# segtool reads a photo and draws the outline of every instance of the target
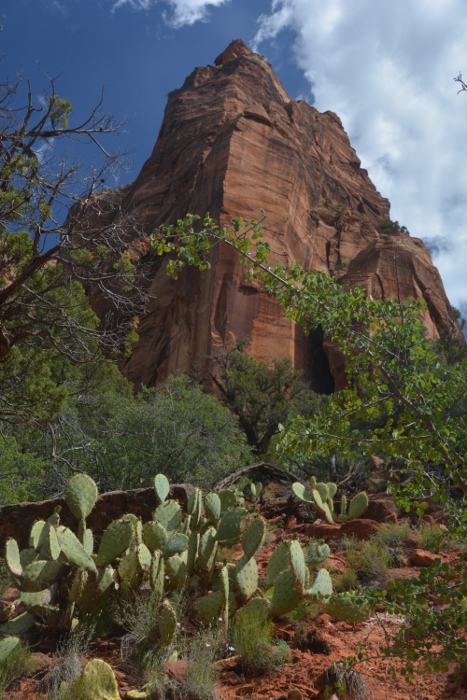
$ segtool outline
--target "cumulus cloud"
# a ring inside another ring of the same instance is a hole
[[[391,218],[406,226],[413,235],[433,243],[434,259],[440,270],[451,302],[458,306],[467,301],[465,269],[467,262],[467,169],[464,164],[467,139],[467,95],[457,95],[458,84],[452,80],[462,70],[467,73],[467,19],[464,0],[411,0],[407,2],[388,0],[273,0],[270,14],[260,17],[254,44],[267,54],[268,42],[280,42],[282,29],[292,30],[295,38],[293,48],[297,62],[308,78],[316,106],[320,111],[333,110],[340,116],[353,145],[376,186],[392,202]]]
[[[220,7],[230,0],[165,0],[165,4],[169,5],[172,11],[170,15],[164,14],[166,21],[173,27],[178,28],[184,25],[191,25],[198,21],[204,21],[208,16],[208,12],[211,7]],[[135,10],[148,10],[153,6],[159,3],[159,0],[117,0],[113,6],[113,11],[124,6],[129,6]]]

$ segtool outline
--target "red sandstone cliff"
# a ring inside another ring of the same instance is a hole
[[[233,218],[258,219],[260,207],[267,211],[264,231],[275,257],[285,263],[299,260],[306,268],[326,270],[352,284],[363,284],[374,297],[396,296],[398,280],[401,297],[422,296],[429,306],[425,321],[433,338],[446,326],[457,332],[439,275],[423,242],[400,233],[382,233],[378,227],[389,218],[389,202],[377,192],[350,143],[337,115],[329,111],[322,114],[303,101],[291,101],[269,64],[260,56],[251,52],[242,41],[235,41],[216,60],[215,65],[195,69],[181,88],[170,93],[157,143],[136,181],[118,194],[114,217],[129,216],[148,233],[161,223],[172,223],[189,212],[204,216],[207,211],[225,225]],[[186,270],[176,282],[167,278],[162,262],[154,258],[150,286],[151,300],[139,324],[140,339],[125,367],[125,374],[137,384],[153,385],[172,372],[204,371],[209,361],[232,337],[249,336],[249,352],[258,359],[290,356],[318,390],[330,391],[334,385],[319,330],[305,338],[302,331],[284,317],[276,301],[260,291],[259,285],[246,280],[237,254],[223,245],[213,250],[211,271]],[[132,251],[134,258],[150,259],[152,254],[140,246]],[[339,373],[335,358],[331,355],[332,374]],[[94,303],[99,307],[99,295],[93,294]]]

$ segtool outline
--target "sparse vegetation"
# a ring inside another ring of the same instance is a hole
[[[34,672],[35,667],[30,650],[26,645],[21,645],[10,653],[6,658],[1,660],[0,665],[0,699],[7,698],[5,693],[12,684],[23,676],[28,675]]]
[[[438,553],[443,550],[447,539],[447,534],[445,530],[441,529],[438,525],[434,525],[429,523],[422,523],[418,534],[421,548],[434,553]]]
[[[247,606],[238,612],[233,623],[232,638],[232,645],[236,653],[240,655],[243,669],[248,674],[260,673],[269,670],[275,666],[281,665],[287,660],[288,650],[283,647],[273,643],[274,624],[265,612],[256,607]]]

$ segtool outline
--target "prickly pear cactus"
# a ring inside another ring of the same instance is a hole
[[[222,505],[218,493],[212,492],[207,494],[204,498],[204,504],[207,518],[209,522],[216,526],[220,518]]]
[[[330,547],[326,544],[319,545],[312,542],[309,547],[306,556],[306,561],[307,565],[312,565],[320,563],[324,561],[328,557],[330,553]]]
[[[20,557],[20,553],[18,545],[14,538],[9,538],[6,543],[5,550],[5,563],[8,570],[12,575],[18,578],[22,577],[23,573],[23,567],[21,563]]]
[[[122,519],[113,522],[107,527],[102,536],[97,554],[96,565],[104,568],[118,557],[121,556],[130,545],[133,534],[133,525],[129,519]]]
[[[251,522],[247,529],[243,533],[241,539],[243,550],[247,558],[251,558],[257,556],[263,545],[266,533],[266,525],[264,519],[260,517],[255,517]]]
[[[96,502],[98,494],[97,486],[91,477],[84,473],[82,474],[77,474],[68,480],[65,490],[65,499],[68,506],[75,517],[83,520],[88,517]]]
[[[368,507],[369,501],[367,494],[364,492],[360,492],[353,497],[350,502],[348,514],[350,519],[354,518],[358,518],[365,512]]]
[[[347,592],[332,596],[324,609],[325,612],[335,619],[351,623],[357,623],[362,622],[368,618],[370,614],[370,608],[367,602],[353,592]]]
[[[244,555],[237,563],[235,566],[235,571],[234,575],[235,587],[238,598],[243,605],[256,591],[258,587],[258,570],[255,558],[248,558]]]
[[[303,595],[298,588],[295,577],[290,568],[286,568],[279,576],[275,582],[270,611],[273,616],[280,616],[289,613],[297,607],[303,599]]]
[[[164,527],[166,531],[171,533],[176,531],[182,522],[182,512],[180,506],[177,501],[169,500],[162,503],[156,508],[153,514],[153,520],[157,521]]]
[[[173,639],[177,628],[176,624],[177,622],[175,612],[170,604],[168,600],[164,600],[161,606],[159,622],[158,623],[158,632],[161,646],[169,646]]]
[[[156,474],[154,481],[155,492],[158,503],[160,504],[165,501],[169,493],[170,489],[170,485],[168,480],[164,474]]]
[[[217,529],[216,538],[218,542],[226,544],[233,544],[237,542],[241,534],[241,528],[243,519],[246,513],[246,509],[242,507],[237,507],[228,511],[222,516]]]
[[[21,647],[21,641],[19,637],[14,636],[10,636],[0,641],[0,663],[6,660],[9,655]]]
[[[81,674],[68,688],[70,694],[80,698],[80,700],[120,700],[120,696],[116,679],[111,667],[104,661],[96,658],[88,662],[85,666]]]
[[[318,597],[320,600],[323,599],[327,600],[332,595],[333,591],[332,585],[332,581],[331,577],[329,573],[326,569],[320,569],[311,588],[307,591],[307,595],[314,597]]]

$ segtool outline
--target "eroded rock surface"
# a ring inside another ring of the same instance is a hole
[[[161,223],[173,223],[188,212],[203,216],[208,212],[225,225],[233,218],[259,218],[260,207],[268,212],[263,231],[276,259],[286,264],[298,260],[307,268],[327,271],[351,285],[362,284],[375,297],[424,297],[429,308],[424,319],[430,335],[436,338],[445,327],[458,333],[439,275],[423,242],[398,232],[385,233],[379,228],[389,217],[389,203],[374,187],[349,141],[338,116],[330,111],[321,113],[305,102],[291,100],[269,64],[260,55],[252,53],[242,41],[236,40],[216,60],[214,66],[196,68],[180,88],[170,93],[157,143],[136,181],[124,190],[114,217],[129,217],[148,234]],[[134,260],[153,261],[149,288],[151,299],[137,329],[141,337],[125,367],[125,374],[138,385],[155,385],[171,372],[198,372],[205,377],[212,358],[233,338],[250,337],[249,351],[257,360],[289,356],[318,391],[329,392],[343,381],[343,361],[317,330],[307,336],[283,315],[276,300],[261,292],[261,285],[247,280],[236,252],[222,244],[213,249],[210,271],[186,270],[176,282],[166,276],[163,262],[140,244],[130,251]],[[98,312],[102,301],[96,291],[91,298]]]

